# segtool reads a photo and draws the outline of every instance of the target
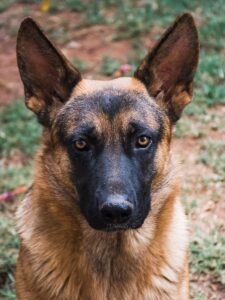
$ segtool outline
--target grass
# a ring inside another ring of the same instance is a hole
[[[197,300],[207,300],[207,299],[202,292],[202,291],[197,288],[192,292],[192,299]]]
[[[202,124],[199,124],[198,120],[195,119],[191,120],[189,116],[184,115],[181,119],[176,125],[174,132],[174,136],[178,138],[191,137],[196,139],[205,136],[205,134],[204,130],[201,125]]]
[[[88,65],[85,61],[80,59],[81,58],[74,58],[72,61],[74,65],[77,69],[83,73],[87,71],[88,71]]]
[[[1,12],[5,11],[8,7],[16,2],[16,0],[1,0],[0,5],[0,12]]]
[[[41,127],[37,123],[36,119],[33,113],[26,108],[23,101],[19,100],[8,106],[0,111],[0,175],[1,179],[0,184],[0,191],[3,192],[14,189],[19,186],[26,186],[29,182],[28,178],[31,178],[31,159],[36,151],[41,131]]]
[[[118,70],[120,63],[116,59],[109,56],[105,56],[102,58],[102,62],[100,68],[99,73],[106,76],[112,76],[116,70]]]
[[[3,165],[0,170],[0,176],[1,180],[0,185],[0,190],[1,192],[5,192],[10,191],[17,187],[23,186],[27,186],[31,184],[32,166],[30,162],[30,160],[28,163],[21,165],[11,165],[5,166]]]
[[[207,235],[206,233],[198,230],[193,239],[191,243],[191,264],[190,262],[192,276],[198,275],[204,275],[211,276],[212,280],[223,285],[225,284],[225,237],[221,233],[220,228],[215,228],[211,233]]]
[[[37,123],[35,116],[28,110],[26,108],[23,101],[19,100],[10,105],[5,108],[0,110],[0,184],[0,193],[9,191],[21,186],[28,186],[30,182],[32,170],[31,161],[37,146],[41,131],[40,127]],[[15,270],[15,266],[18,250],[18,239],[15,228],[14,219],[14,214],[15,208],[13,203],[5,204],[0,204],[0,299],[4,299],[11,300],[16,299],[14,288],[14,279],[13,274]]]
[[[23,154],[30,158],[32,157],[36,149],[41,130],[37,123],[35,116],[25,107],[23,100],[18,100],[11,105],[0,111],[0,157],[8,156],[16,150],[18,150]]]
[[[223,140],[221,140],[209,139],[201,143],[201,148],[200,155],[198,160],[204,164],[212,168],[214,172],[218,175],[218,181],[225,182],[225,141]]]
[[[15,229],[15,225],[9,213],[4,211],[3,205],[0,209],[0,299],[6,299],[10,300],[12,299],[16,299],[14,289],[14,279],[13,274],[15,270],[15,264],[17,256],[18,250],[18,238]]]
[[[200,57],[200,61],[196,78],[196,82],[195,99],[194,104],[188,108],[186,112],[190,114],[195,114],[204,113],[206,108],[216,104],[225,104],[225,88],[224,84],[225,76],[225,62],[223,54],[215,52],[210,52],[203,50]],[[198,109],[197,106],[201,106],[201,110]]]
[[[224,114],[224,111],[217,107],[209,109],[206,108],[205,113],[201,113],[197,114],[195,110],[194,115],[190,116],[186,111],[189,106],[191,107],[195,105],[197,106],[197,104],[195,104],[195,99],[193,99],[192,103],[185,109],[183,117],[182,117],[176,125],[174,132],[175,137],[180,138],[187,137],[191,137],[196,139],[204,137],[206,138],[209,133],[209,132],[214,133],[216,133],[222,131],[225,127],[225,118],[223,118]]]

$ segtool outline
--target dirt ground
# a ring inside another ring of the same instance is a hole
[[[216,225],[220,228],[220,232],[224,234],[225,228],[224,220],[225,212],[225,204],[224,197],[225,189],[223,185],[217,186],[216,184],[208,186],[203,183],[203,179],[216,176],[211,168],[206,165],[199,163],[198,158],[202,142],[208,138],[220,140],[225,140],[225,129],[223,127],[218,130],[213,129],[209,124],[200,124],[204,133],[203,137],[198,138],[190,136],[175,138],[173,144],[173,150],[177,158],[180,162],[182,189],[180,197],[189,208],[194,199],[198,202],[194,209],[189,209],[190,231],[193,236],[197,227],[202,229],[207,234]],[[98,74],[98,70],[103,56],[107,55],[117,59],[123,64],[132,48],[132,39],[119,41],[113,41],[114,29],[110,27],[102,25],[96,25],[89,27],[85,27],[75,30],[75,26],[80,18],[79,13],[66,11],[57,12],[46,17],[44,13],[40,11],[37,5],[27,5],[27,9],[31,14],[42,26],[48,34],[57,44],[66,56],[72,60],[77,57],[81,60],[88,62],[88,67],[84,74],[85,78],[106,78],[102,75]],[[0,18],[0,106],[5,106],[11,103],[20,97],[23,97],[23,89],[19,76],[16,61],[16,53],[15,48],[18,25],[26,13],[22,5],[16,4],[1,13]],[[225,299],[225,287],[213,281],[211,277],[206,275],[192,276],[191,278],[192,285],[203,291],[209,300],[221,300]],[[209,116],[214,115],[218,118],[225,115],[225,106],[219,106],[208,110]],[[149,34],[142,38],[144,47],[149,48],[153,47],[154,41]],[[195,122],[195,120],[185,116],[187,122]],[[153,28],[151,30],[162,32],[161,29]],[[58,30],[63,26],[64,31]]]

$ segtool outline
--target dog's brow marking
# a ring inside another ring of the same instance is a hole
[[[147,126],[153,130],[158,131],[156,130],[164,131],[164,118],[157,104],[148,94],[144,94],[136,90],[130,90],[112,89],[112,87],[108,87],[107,89],[94,91],[88,95],[82,94],[78,96],[72,96],[72,97],[65,106],[59,116],[59,120],[65,124],[64,127],[71,135],[77,124],[85,122],[95,123],[99,132],[109,132],[112,125],[116,129],[112,132],[118,131],[121,129],[126,130],[127,127],[132,120],[140,120],[140,116]]]

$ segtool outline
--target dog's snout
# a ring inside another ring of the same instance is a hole
[[[125,223],[129,220],[132,215],[133,209],[133,205],[127,200],[127,196],[123,195],[112,195],[114,196],[109,196],[105,202],[101,205],[100,210],[101,215],[105,223],[112,224],[121,224]]]

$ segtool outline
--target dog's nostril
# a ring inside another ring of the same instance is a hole
[[[129,216],[129,212],[123,212],[122,214],[121,212],[121,217],[124,218],[130,217]]]
[[[114,218],[113,217],[112,213],[108,212],[105,212],[105,215],[103,211],[103,213],[105,218],[110,220],[110,219]]]
[[[100,210],[100,212],[103,218],[106,223],[119,224],[124,223],[128,221],[132,214],[133,208],[132,204],[127,201],[117,202],[113,201],[115,202],[105,202],[102,206]]]

